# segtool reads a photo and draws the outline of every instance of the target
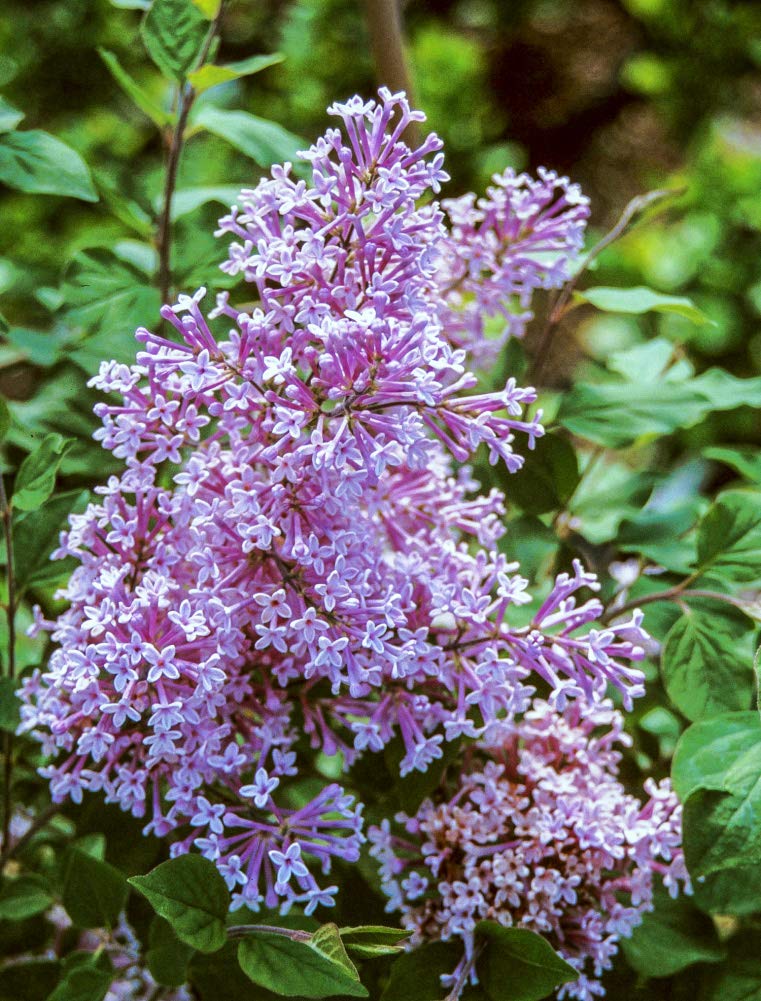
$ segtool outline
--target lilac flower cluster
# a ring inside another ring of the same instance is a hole
[[[450,979],[456,980],[474,952],[474,929],[481,919],[540,932],[579,973],[579,979],[563,988],[559,995],[586,1001],[604,992],[598,978],[609,968],[620,938],[628,935],[652,906],[654,876],[661,878],[673,896],[689,882],[681,849],[681,809],[668,781],[645,783],[649,798],[644,806],[625,791],[616,776],[620,753],[615,746],[627,743],[622,716],[605,701],[592,708],[576,702],[560,714],[545,702],[537,701],[521,722],[501,725],[498,743],[482,742],[471,750],[473,755],[453,794],[441,802],[426,801],[414,817],[399,814],[397,831],[387,821],[369,830],[371,853],[378,859],[389,910],[401,911],[404,926],[413,933],[412,942],[459,939],[464,943],[464,958]]]
[[[234,237],[224,269],[248,282],[256,302],[236,309],[224,292],[207,318],[201,310],[204,289],[161,311],[171,336],[142,329],[136,365],[105,363],[92,384],[121,400],[98,405],[100,442],[126,465],[82,515],[74,515],[57,554],[79,561],[64,593],[69,609],[48,627],[57,646],[46,669],[25,681],[23,724],[57,760],[45,769],[56,802],[94,789],[147,822],[146,831],[176,836],[175,853],[195,847],[215,861],[240,905],[329,905],[336,887],[322,888],[312,870],[329,873],[333,859],[357,860],[361,842],[361,806],[335,782],[315,788],[302,774],[305,760],[340,754],[347,768],[362,751],[379,751],[398,733],[405,744],[400,773],[425,769],[448,739],[481,737],[498,720],[525,712],[539,682],[560,709],[571,699],[596,700],[615,685],[627,703],[642,691],[640,617],[600,628],[596,578],[579,566],[561,575],[528,624],[510,624],[513,609],[530,601],[526,581],[496,548],[504,499],[497,491],[481,497],[463,462],[484,444],[491,460],[517,470],[516,435],[531,445],[542,426],[524,411],[536,396],[510,379],[501,391],[478,394],[463,342],[481,337],[472,303],[494,311],[513,296],[525,303],[534,285],[560,282],[579,242],[587,205],[567,181],[545,173],[537,183],[505,174],[480,208],[453,207],[451,229],[433,196],[446,179],[436,136],[412,150],[402,138],[408,124],[422,119],[401,96],[381,91],[379,103],[354,100],[329,110],[343,121],[302,155],[311,170],[311,183],[291,177],[291,165],[276,168],[221,221],[220,232]],[[465,272],[453,260],[455,240],[467,247]]]

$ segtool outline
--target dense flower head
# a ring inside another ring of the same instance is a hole
[[[413,933],[412,942],[460,939],[464,945],[463,964],[474,950],[474,929],[481,919],[528,929],[545,936],[580,975],[559,994],[585,1001],[602,992],[598,977],[610,966],[620,938],[628,935],[652,906],[654,879],[661,879],[673,895],[689,883],[680,846],[681,808],[667,781],[646,783],[647,801],[644,805],[626,792],[617,777],[619,746],[627,742],[621,715],[604,702],[592,707],[576,702],[561,713],[539,700],[520,722],[502,724],[497,740],[473,746],[469,767],[439,801],[426,800],[415,816],[398,815],[396,828],[387,821],[369,831],[371,853],[378,859],[389,910],[401,911],[404,926]]]
[[[613,684],[627,703],[642,691],[642,675],[630,662],[643,656],[640,616],[601,628],[597,579],[579,564],[561,575],[528,624],[513,625],[514,608],[529,602],[528,583],[496,547],[504,499],[497,491],[482,497],[464,462],[483,444],[492,461],[520,468],[517,439],[529,447],[542,431],[538,414],[526,414],[536,394],[509,379],[503,390],[477,393],[462,324],[480,338],[463,305],[482,293],[489,309],[510,295],[526,301],[532,286],[561,281],[565,265],[547,268],[549,247],[566,262],[577,250],[586,205],[567,182],[546,174],[538,185],[504,175],[481,221],[459,219],[451,231],[433,196],[445,180],[438,139],[431,135],[415,150],[402,139],[406,125],[421,118],[401,96],[381,91],[379,102],[355,100],[330,110],[343,121],[303,154],[312,182],[294,179],[287,164],[243,194],[219,230],[235,237],[224,269],[245,279],[248,307],[236,309],[225,292],[207,317],[201,310],[204,288],[160,311],[170,334],[139,329],[136,365],[104,363],[93,385],[120,400],[98,404],[101,444],[124,462],[123,474],[110,478],[84,514],[74,515],[57,554],[79,561],[63,593],[69,607],[49,628],[57,645],[47,668],[24,683],[23,724],[57,760],[45,769],[56,801],[94,789],[147,822],[147,831],[175,837],[174,852],[197,848],[218,865],[239,904],[313,908],[332,900],[313,872],[329,873],[334,859],[356,860],[362,840],[361,805],[327,777],[319,790],[303,774],[304,759],[340,754],[347,768],[361,752],[381,750],[398,733],[405,745],[400,772],[426,768],[449,739],[480,737],[527,708],[539,684],[560,709],[570,700],[598,701]],[[470,262],[459,300],[454,299],[451,245],[470,224]],[[478,265],[475,246],[482,237],[491,248]]]

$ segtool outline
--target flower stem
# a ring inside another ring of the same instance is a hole
[[[648,208],[666,199],[684,194],[684,188],[656,190],[637,196],[626,205],[615,225],[592,248],[584,258],[575,273],[555,297],[544,328],[537,344],[526,380],[527,384],[538,385],[545,370],[550,348],[559,323],[568,310],[573,293],[580,277],[601,252],[625,233],[634,219]]]
[[[243,937],[249,934],[262,933],[278,934],[291,939],[293,941],[307,942],[313,937],[311,933],[302,930],[294,929],[289,929],[277,926],[251,924],[249,925],[232,926],[227,929],[229,937],[234,938],[239,937]]]
[[[16,637],[15,632],[16,598],[12,520],[11,508],[7,496],[3,476],[0,474],[0,514],[2,518],[6,547],[7,600],[6,609],[8,638],[7,657],[7,677],[11,679],[15,678],[15,653]],[[3,782],[3,815],[2,838],[3,853],[8,852],[12,803],[13,753],[13,733],[4,733],[3,738],[4,775]]]
[[[172,275],[171,258],[173,227],[172,216],[172,206],[189,115],[196,97],[196,92],[190,84],[183,83],[180,88],[175,128],[172,134],[168,153],[161,214],[158,221],[157,242],[159,260],[158,275],[158,284],[162,304],[167,303],[172,293]],[[196,61],[196,66],[200,66],[205,62],[218,29],[222,8],[220,4],[220,10],[210,28],[203,46]]]

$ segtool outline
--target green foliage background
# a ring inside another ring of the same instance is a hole
[[[591,245],[613,226],[632,197],[655,188],[672,194],[636,216],[624,235],[596,258],[550,339],[543,336],[546,302],[524,345],[510,344],[504,365],[540,386],[551,432],[506,489],[510,502],[506,548],[540,584],[578,555],[606,580],[604,600],[642,601],[654,642],[647,693],[628,720],[634,743],[624,773],[635,789],[647,775],[670,774],[686,806],[685,847],[696,885],[695,901],[661,899],[605,981],[615,999],[761,999],[761,731],[755,707],[761,543],[761,5],[715,0],[411,0],[403,8],[410,68],[417,101],[445,141],[453,194],[482,189],[495,169],[547,165],[578,180],[593,202]],[[160,129],[126,97],[99,50],[112,53],[160,113],[170,111],[172,90],[138,42],[143,0],[5,0],[0,18],[0,95],[26,115],[18,129],[44,129],[78,152],[90,167],[98,201],[34,194],[0,186],[0,392],[9,404],[4,469],[14,475],[20,628],[28,625],[32,600],[54,611],[54,589],[68,568],[46,563],[64,518],[109,471],[108,460],[90,437],[95,425],[86,381],[103,357],[131,358],[135,326],[153,321],[157,311],[156,238],[166,155]],[[355,0],[228,0],[217,64],[279,52],[283,61],[205,92],[179,171],[173,285],[184,291],[217,279],[214,221],[240,186],[323,130],[329,102],[376,87],[363,6]],[[0,954],[44,953],[49,935],[42,912],[57,899],[83,929],[110,924],[126,900],[136,930],[166,977],[188,975],[202,1001],[274,996],[245,979],[229,951],[212,955],[184,935],[169,911],[154,919],[147,901],[125,883],[163,860],[162,847],[116,810],[91,802],[59,811],[6,869],[0,891]],[[102,998],[110,973],[88,959],[54,967],[39,958],[24,980],[12,964],[0,971],[0,999]],[[49,806],[44,785],[35,777],[38,748],[16,741],[13,801],[40,814]],[[366,882],[364,869],[343,876],[366,902],[366,914],[353,914],[352,893],[335,918],[346,925],[383,920],[381,899]],[[384,958],[363,979],[375,997],[421,978]],[[241,110],[280,126],[245,143],[226,125],[225,113]],[[19,636],[16,669],[22,672],[43,660],[44,644]],[[8,736],[17,724],[12,684],[2,679],[0,726]],[[609,567],[625,562],[635,581],[612,580]],[[419,790],[391,788],[390,799],[415,798]],[[103,890],[89,906],[82,878]]]

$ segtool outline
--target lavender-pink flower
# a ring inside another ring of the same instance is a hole
[[[404,745],[401,774],[429,766],[447,739],[476,738],[526,709],[540,680],[560,708],[570,699],[598,700],[612,684],[627,702],[642,691],[642,674],[628,663],[642,657],[640,618],[598,630],[597,580],[578,564],[561,576],[528,626],[511,624],[513,607],[528,601],[527,583],[497,547],[504,498],[496,491],[482,497],[463,462],[481,446],[512,471],[523,463],[513,444],[540,436],[539,414],[527,415],[536,393],[509,380],[501,392],[475,394],[461,323],[480,336],[450,294],[452,235],[433,196],[446,179],[435,135],[413,150],[402,138],[409,122],[422,120],[402,96],[380,91],[380,102],[354,100],[330,109],[343,121],[304,154],[311,180],[294,180],[287,164],[243,194],[219,229],[234,238],[224,269],[249,281],[256,305],[238,310],[225,292],[208,318],[200,311],[205,289],[162,309],[165,332],[137,331],[142,348],[133,367],[106,361],[92,384],[121,401],[98,404],[100,442],[125,463],[83,515],[74,515],[57,554],[80,562],[62,594],[70,607],[50,627],[57,647],[45,669],[23,684],[23,727],[37,736],[54,762],[44,768],[56,802],[96,790],[147,822],[146,830],[175,837],[174,853],[196,848],[216,862],[241,905],[329,904],[334,887],[322,890],[311,869],[329,873],[333,859],[356,860],[362,840],[361,805],[331,781],[304,807],[292,799],[306,735],[313,751],[341,755],[347,768],[362,751],[379,751],[398,733]],[[551,249],[569,259],[577,249],[586,203],[548,174],[525,194],[497,199],[479,227],[504,244],[499,267],[468,268],[467,295],[482,287],[489,304],[514,293],[526,300],[531,286],[563,279],[534,254]],[[505,279],[513,240],[518,240],[514,288]],[[280,857],[299,860],[284,879]],[[546,185],[567,193],[553,202]]]

